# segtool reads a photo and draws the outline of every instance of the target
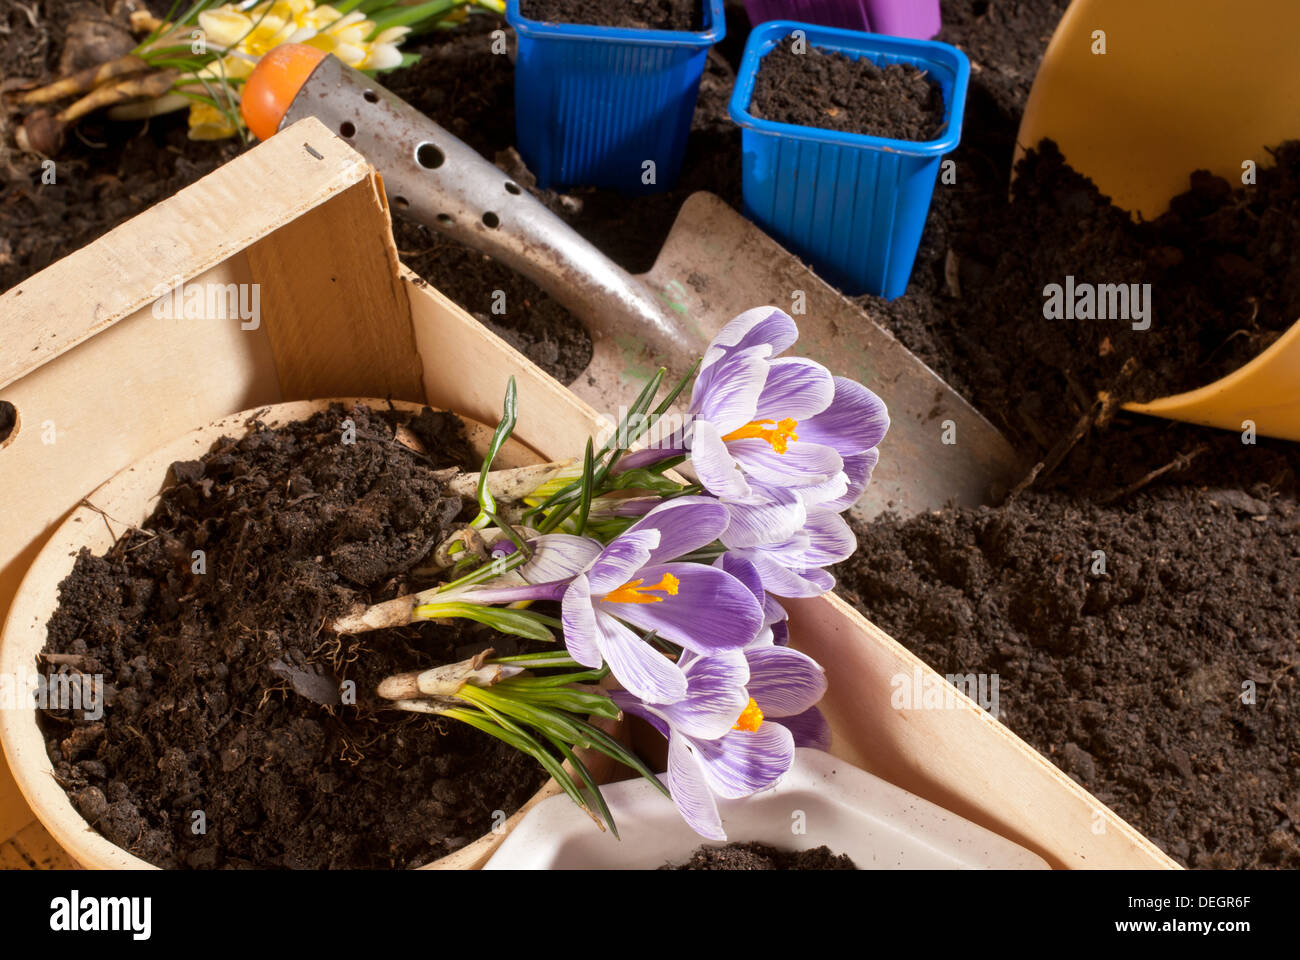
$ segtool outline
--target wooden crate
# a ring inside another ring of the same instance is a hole
[[[573,455],[598,428],[595,412],[398,262],[379,176],[349,147],[314,120],[305,120],[0,297],[0,398],[16,406],[20,424],[0,452],[0,617],[4,617],[25,570],[54,527],[98,485],[138,458],[194,427],[259,404],[337,396],[388,396],[446,407],[489,423],[495,422],[508,376],[514,375],[520,388],[517,437],[547,459]],[[789,603],[795,642],[825,665],[831,682],[825,705],[834,733],[833,753],[1032,849],[1057,867],[1170,867],[1176,865],[1140,834],[972,702],[959,695],[954,709],[903,711],[891,707],[891,677],[934,672],[843,602],[832,596]],[[261,324],[244,330],[237,320],[156,317],[152,302],[179,278],[188,283],[258,283],[261,291]],[[26,805],[8,770],[0,766],[0,867],[67,865]]]

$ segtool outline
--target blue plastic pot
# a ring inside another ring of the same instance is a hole
[[[641,30],[534,21],[520,15],[519,0],[508,0],[506,18],[518,36],[515,74],[517,147],[542,187],[584,185],[605,187],[631,193],[657,192],[668,188],[678,179],[708,49],[726,33],[723,0],[703,0],[703,30],[696,32]],[[654,183],[647,183],[647,160],[654,163]]]
[[[814,266],[817,272],[849,294],[869,293],[891,299],[904,294],[921,237],[941,159],[958,145],[969,76],[969,60],[958,48],[938,42],[897,38],[787,21],[772,21],[755,28],[749,37],[730,104],[730,116],[742,129],[744,214]],[[937,140],[918,142],[846,133],[757,119],[748,111],[761,58],[795,29],[803,30],[811,46],[857,58],[865,55],[878,64],[907,63],[927,71],[940,87],[945,105],[945,125]]]

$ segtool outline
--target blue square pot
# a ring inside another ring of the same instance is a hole
[[[583,185],[605,187],[629,193],[647,193],[669,189],[678,178],[708,50],[726,33],[723,0],[703,0],[703,30],[696,32],[627,29],[529,20],[519,13],[519,0],[508,0],[506,18],[518,36],[515,76],[517,147],[542,187]],[[647,161],[654,161],[654,183],[646,183]]]
[[[892,299],[905,293],[919,244],[941,159],[959,144],[970,62],[960,50],[947,44],[879,35],[787,21],[772,21],[755,28],[748,39],[729,110],[732,120],[742,127],[744,213],[792,251],[810,262],[817,272],[849,294],[868,293]],[[795,29],[804,31],[809,45],[855,58],[866,56],[879,65],[906,63],[927,71],[940,87],[945,107],[944,127],[938,139],[922,142],[861,135],[762,120],[748,112],[761,59]]]

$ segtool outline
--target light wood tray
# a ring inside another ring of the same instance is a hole
[[[518,438],[548,460],[574,454],[599,427],[597,413],[398,262],[380,179],[361,157],[316,121],[306,119],[0,297],[0,398],[16,405],[20,425],[0,452],[0,618],[6,614],[23,575],[53,531],[91,492],[131,462],[200,425],[258,405],[336,396],[394,397],[452,410],[494,424],[509,375],[519,386]],[[959,694],[954,710],[899,711],[890,707],[891,677],[930,669],[837,597],[788,603],[795,643],[823,663],[831,680],[825,705],[834,733],[833,753],[1033,850],[1057,867],[1174,867],[1174,861],[989,715]],[[176,277],[188,283],[260,283],[262,322],[257,330],[241,330],[237,320],[157,318],[150,304]],[[0,764],[0,866],[68,866]]]

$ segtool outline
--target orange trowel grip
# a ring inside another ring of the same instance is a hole
[[[322,50],[302,44],[281,44],[263,56],[245,84],[241,101],[241,113],[247,126],[259,140],[266,140],[278,130],[281,121],[305,82],[327,54]]]

